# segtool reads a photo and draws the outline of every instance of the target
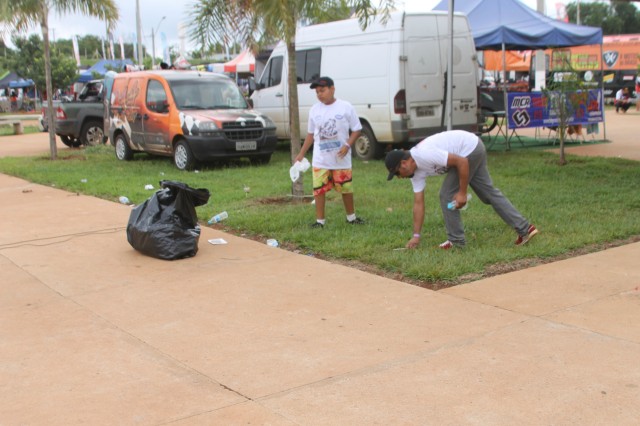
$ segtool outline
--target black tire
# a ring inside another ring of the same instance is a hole
[[[264,165],[269,163],[271,159],[272,155],[273,154],[263,154],[251,157],[250,156],[250,160],[251,164],[256,165]]]
[[[126,137],[123,133],[119,133],[115,138],[114,145],[115,143],[115,152],[117,160],[125,161],[130,161],[133,157],[133,151],[130,147],[127,141]]]
[[[76,148],[82,146],[81,142],[77,139],[69,136],[63,135],[59,135],[60,139],[61,139],[62,143],[69,147]]]
[[[385,148],[378,143],[373,132],[367,124],[364,124],[360,136],[355,142],[352,148],[353,156],[363,160],[372,160],[381,157]]]
[[[82,127],[80,138],[81,142],[86,146],[94,146],[99,145],[104,143],[104,139],[103,122],[96,120],[88,120]]]
[[[498,123],[498,116],[490,109],[482,106],[481,111],[481,117],[479,125],[479,131],[482,133],[488,133],[492,131],[496,127]]]
[[[179,170],[193,170],[195,167],[197,162],[196,161],[191,150],[186,141],[182,140],[176,143],[174,150],[174,163]]]

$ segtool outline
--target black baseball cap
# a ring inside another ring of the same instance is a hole
[[[319,77],[318,79],[314,80],[310,86],[311,90],[317,87],[333,87],[334,85],[334,81],[329,77],[324,76],[326,77]]]
[[[400,166],[401,161],[408,158],[409,154],[407,151],[401,149],[397,149],[391,151],[387,153],[385,160],[385,165],[389,172],[387,180],[389,181],[393,179],[393,177],[397,175],[398,170]]]

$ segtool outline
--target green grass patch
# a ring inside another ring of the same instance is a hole
[[[558,155],[538,150],[498,151],[489,153],[489,167],[495,184],[542,233],[525,247],[514,247],[516,233],[505,225],[492,209],[474,197],[466,211],[462,212],[468,243],[464,250],[441,251],[436,246],[447,238],[437,197],[442,177],[429,178],[426,193],[426,211],[421,246],[416,250],[393,250],[404,246],[412,234],[412,189],[408,180],[387,181],[383,161],[353,161],[356,212],[368,222],[363,227],[345,224],[345,213],[339,193],[330,192],[327,199],[327,226],[319,231],[308,226],[315,221],[310,172],[304,175],[305,201],[294,203],[291,198],[291,182],[288,175],[290,164],[288,149],[283,143],[267,166],[253,166],[247,161],[241,161],[207,165],[194,172],[181,172],[174,167],[171,159],[137,154],[131,162],[118,162],[111,146],[59,151],[59,160],[51,161],[48,156],[0,159],[0,172],[20,177],[35,182],[116,201],[121,194],[140,204],[152,194],[143,187],[149,183],[158,188],[161,179],[181,181],[195,188],[208,188],[212,193],[208,204],[196,209],[204,227],[208,218],[225,209],[230,217],[218,226],[228,231],[262,241],[271,238],[277,239],[283,247],[319,257],[348,263],[374,271],[408,279],[433,288],[471,280],[528,264],[545,262],[558,256],[640,236],[640,194],[637,189],[640,163],[625,159],[567,156],[568,165],[558,166]]]
[[[0,124],[0,136],[3,136],[14,135],[14,131],[13,126],[12,124]],[[40,132],[39,128],[36,126],[24,126],[23,128],[24,134],[36,133]]]

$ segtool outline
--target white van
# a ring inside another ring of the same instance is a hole
[[[363,159],[370,159],[382,156],[386,144],[415,143],[432,134],[446,130],[445,105],[447,56],[449,51],[448,34],[448,17],[446,12],[432,12],[416,14],[398,12],[392,14],[385,26],[376,19],[363,32],[356,18],[305,27],[298,29],[296,40],[297,77],[300,112],[301,138],[306,135],[309,108],[317,101],[315,91],[309,88],[311,81],[320,76],[329,76],[335,81],[336,97],[349,101],[355,107],[363,126],[362,135],[354,146],[354,155]],[[477,64],[475,47],[466,16],[455,14],[454,19],[453,128],[476,132],[478,120]],[[279,139],[289,139],[288,71],[286,46],[281,41],[273,51],[260,77],[253,85],[255,89],[251,96],[254,107],[275,121]]]

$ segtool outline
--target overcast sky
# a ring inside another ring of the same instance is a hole
[[[151,37],[152,29],[157,30],[155,40],[156,56],[160,57],[163,48],[162,37],[166,37],[166,43],[170,46],[175,46],[179,51],[182,46],[188,51],[194,50],[195,46],[188,41],[186,31],[182,31],[184,37],[180,39],[180,26],[188,24],[189,8],[196,0],[139,0],[142,26],[143,42],[147,49],[151,49]],[[84,16],[70,15],[60,16],[53,14],[50,18],[50,37],[57,39],[71,39],[74,34],[80,36],[92,34],[103,38],[106,32],[104,23]],[[136,28],[136,0],[116,0],[120,13],[120,18],[114,33],[116,44],[121,36],[125,42],[136,42],[135,36]],[[398,9],[410,12],[430,11],[440,0],[395,0]],[[556,18],[556,3],[570,3],[570,1],[546,0],[547,15]],[[537,0],[521,0],[530,7],[536,9]],[[585,2],[590,0],[581,0]]]

